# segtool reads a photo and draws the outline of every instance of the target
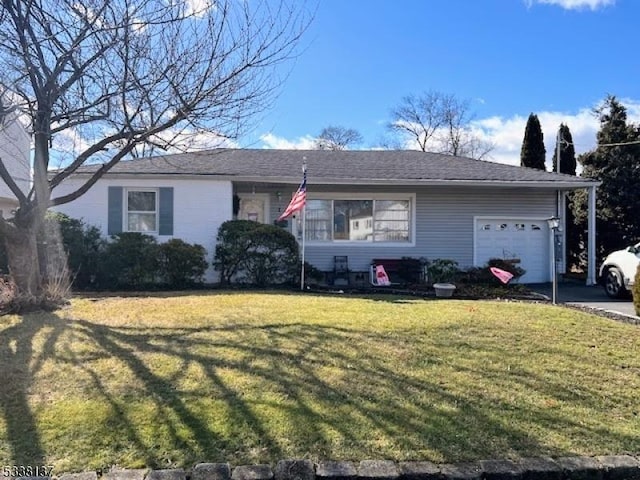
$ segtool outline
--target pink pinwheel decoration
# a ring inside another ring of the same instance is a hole
[[[500,280],[503,284],[507,284],[513,277],[513,274],[510,273],[506,271],[496,267],[490,267],[490,270],[492,274]]]

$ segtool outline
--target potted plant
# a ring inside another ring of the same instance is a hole
[[[458,263],[455,261],[447,259],[437,259],[428,263],[427,270],[428,279],[433,285],[437,297],[451,297],[457,287],[452,283],[458,271]]]

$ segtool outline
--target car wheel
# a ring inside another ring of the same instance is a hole
[[[604,282],[604,288],[607,295],[611,298],[620,298],[625,294],[626,290],[623,283],[621,271],[616,268],[611,268],[607,270]]]

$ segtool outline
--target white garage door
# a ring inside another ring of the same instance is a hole
[[[475,251],[475,262],[477,266],[485,265],[488,260],[493,258],[510,259],[520,259],[519,266],[527,271],[518,283],[527,283],[546,282],[550,280],[550,253],[549,248],[550,240],[548,226],[546,220],[479,218],[476,220]]]

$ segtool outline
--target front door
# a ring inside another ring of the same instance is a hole
[[[240,206],[238,214],[238,220],[248,220],[260,223],[267,223],[269,220],[268,215],[269,199],[267,194],[249,194],[245,195],[239,195],[240,199]]]

